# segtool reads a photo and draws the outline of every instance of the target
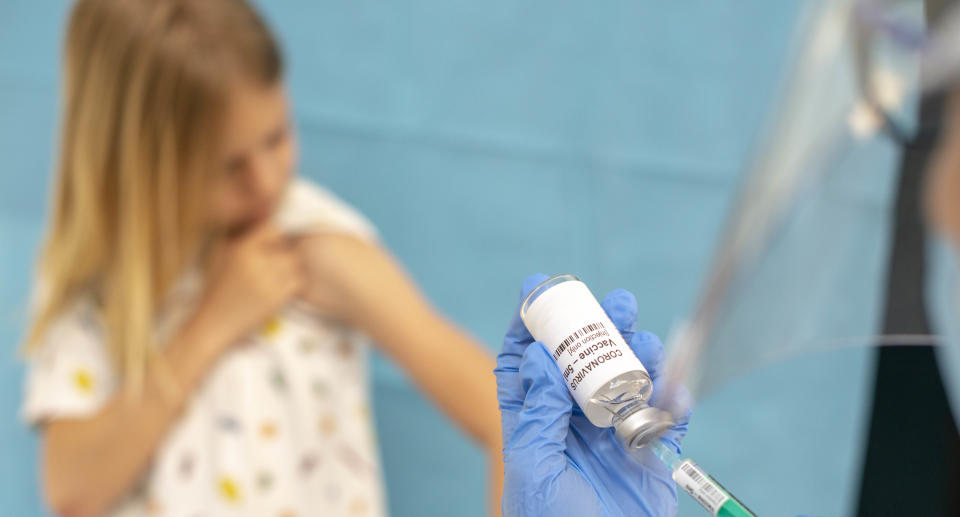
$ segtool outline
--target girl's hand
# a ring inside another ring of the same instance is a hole
[[[224,334],[226,343],[232,343],[246,335],[279,310],[302,289],[304,278],[300,257],[293,242],[270,223],[263,223],[235,237],[229,238],[218,245],[211,254],[207,264],[206,287],[198,313],[209,318]]]
[[[295,244],[304,264],[305,284],[300,296],[316,310],[335,317],[355,326],[364,327],[367,319],[371,317],[370,311],[377,302],[389,303],[391,289],[403,275],[384,251],[378,247],[354,237],[335,233],[318,233],[300,237]]]
[[[44,476],[47,498],[60,515],[101,515],[136,488],[136,483],[155,461],[157,451],[173,425],[181,419],[182,413],[199,384],[223,352],[273,314],[297,293],[302,283],[299,259],[291,243],[270,226],[262,225],[219,244],[208,257],[205,289],[194,314],[162,348],[157,364],[166,365],[164,376],[153,368],[148,368],[140,395],[134,400],[125,393],[116,393],[94,414],[76,418],[53,418],[44,424]]]

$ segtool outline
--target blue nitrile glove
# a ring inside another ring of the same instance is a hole
[[[599,428],[591,423],[572,399],[558,367],[542,344],[534,341],[521,319],[518,310],[505,337],[496,372],[504,442],[505,479],[502,506],[504,517],[531,516],[658,516],[675,515],[677,510],[677,491],[669,469],[646,448],[629,455],[614,437],[613,427]],[[662,343],[655,335],[644,331],[634,332],[637,313],[637,299],[627,291],[620,289],[608,293],[601,305],[650,374],[656,395],[664,356]],[[679,453],[679,441],[687,430],[688,414],[660,438]],[[521,299],[547,277],[535,274],[525,280]]]

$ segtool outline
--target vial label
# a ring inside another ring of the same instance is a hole
[[[720,509],[729,499],[728,495],[704,472],[694,463],[689,460],[684,460],[673,476],[678,486],[699,502],[712,515],[717,516]]]
[[[534,300],[526,312],[524,321],[534,338],[544,344],[557,363],[574,398],[581,408],[586,408],[592,395],[607,382],[620,374],[631,371],[645,371],[644,367],[631,350],[587,286],[581,281],[568,281],[551,287]]]

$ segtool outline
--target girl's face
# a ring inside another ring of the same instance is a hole
[[[297,157],[297,146],[289,108],[289,101],[283,84],[279,82],[273,86],[265,87],[247,83],[236,87],[230,98],[219,153],[221,169],[216,172],[207,206],[207,220],[212,229],[237,230],[268,218],[277,207],[296,165]]]

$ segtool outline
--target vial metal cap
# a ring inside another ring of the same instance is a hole
[[[628,449],[643,447],[661,436],[674,422],[669,412],[653,407],[646,407],[629,415],[615,425],[615,433],[619,442]]]

